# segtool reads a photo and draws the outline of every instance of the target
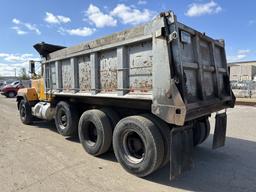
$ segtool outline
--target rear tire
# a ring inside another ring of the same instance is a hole
[[[32,124],[33,122],[33,118],[31,110],[31,108],[28,102],[23,99],[24,100],[21,100],[19,104],[19,108],[20,118],[22,122],[23,123],[27,125]]]
[[[163,167],[169,162],[170,158],[170,132],[171,128],[162,120],[155,116],[151,114],[144,114],[143,116],[149,119],[154,122],[155,126],[156,125],[160,132],[163,139],[164,147],[164,156],[162,164],[161,162],[161,167]]]
[[[108,151],[111,145],[112,139],[112,128],[110,120],[106,113],[100,110],[94,109],[93,110],[89,110],[83,113],[81,117],[80,118],[78,128],[79,138],[82,145],[86,152],[94,156],[98,156]]]
[[[163,161],[164,153],[164,147],[163,140],[161,134],[155,124],[149,118],[141,116],[131,116],[123,119],[119,121],[114,130],[113,137],[113,146],[115,155],[118,161],[126,171],[139,177],[143,177],[149,175],[160,167]]]
[[[59,133],[64,136],[73,136],[77,135],[78,125],[79,117],[78,112],[75,107],[63,101],[60,101],[57,105],[56,107],[55,122],[56,127]]]
[[[193,140],[194,146],[196,146],[204,142],[208,137],[210,133],[210,124],[208,119],[203,119],[205,120],[200,120],[195,123],[193,130]]]

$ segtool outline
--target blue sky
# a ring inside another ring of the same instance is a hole
[[[120,0],[104,1],[96,0],[92,1],[78,0],[22,0],[1,0],[0,13],[0,75],[13,75],[15,67],[19,71],[21,67],[28,67],[27,60],[32,59],[40,59],[37,53],[32,47],[35,43],[43,41],[45,42],[67,46],[74,45],[84,41],[87,41],[129,28],[148,21],[158,13],[167,10],[173,10],[177,16],[179,21],[200,31],[216,39],[225,39],[227,56],[229,61],[256,60],[256,1],[250,0],[243,1],[239,0],[234,1],[228,0],[167,0],[162,1],[156,0]]]

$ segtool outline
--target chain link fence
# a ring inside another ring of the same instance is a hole
[[[236,97],[241,98],[256,98],[256,82],[254,81],[231,81],[231,87]]]

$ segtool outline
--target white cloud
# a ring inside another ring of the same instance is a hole
[[[238,50],[237,52],[239,55],[243,55],[248,54],[252,52],[250,49],[240,49],[242,50]]]
[[[147,9],[140,10],[132,7],[131,6],[127,6],[124,4],[118,4],[113,10],[111,13],[112,16],[115,16],[119,18],[123,24],[130,24],[135,25],[139,24],[144,23],[152,19],[155,13]]]
[[[26,57],[24,58],[29,57],[33,57],[33,54],[27,53],[26,54],[22,54],[22,57]]]
[[[26,23],[24,24],[27,28],[28,29],[31,31],[33,31],[37,34],[40,35],[41,33],[39,29],[34,25],[32,24]]]
[[[186,13],[184,14],[190,17],[200,16],[203,15],[210,14],[214,14],[218,13],[222,10],[221,6],[217,4],[217,3],[212,0],[213,1],[211,1],[207,3],[193,3],[188,6],[188,9]]]
[[[66,29],[61,27],[62,28],[59,28],[58,32],[63,35],[66,34],[77,36],[83,36],[83,37],[92,35],[96,30],[97,29],[85,27],[81,28],[70,29]]]
[[[6,57],[10,55],[7,53],[0,53],[0,57]]]
[[[4,59],[5,61],[12,62],[20,62],[24,60],[25,59],[21,56],[15,55],[10,55]]]
[[[145,0],[139,0],[138,3],[138,5],[143,5],[147,4],[147,1]]]
[[[15,18],[11,21],[15,24],[20,24],[20,21],[17,19]]]
[[[11,62],[23,62],[31,60],[38,60],[41,58],[36,58],[32,55],[34,54],[27,54],[29,53],[23,54],[14,54],[4,53],[0,53],[0,58],[1,58],[6,61]]]
[[[249,49],[240,49],[239,51],[238,49],[235,55],[227,56],[228,63],[229,62],[235,62],[243,60],[250,56],[253,52]]]
[[[14,76],[16,69],[16,72],[17,76],[18,76],[22,68],[25,68],[28,73],[28,66],[29,68],[28,61],[31,60],[40,60],[40,58],[36,57],[32,54],[26,53],[27,54],[22,54],[4,53],[0,53],[0,61],[1,59],[0,66],[0,76]],[[35,67],[39,69],[39,66],[37,66]]]
[[[111,15],[105,14],[96,6],[92,4],[91,3],[86,11],[86,15],[91,22],[96,25],[96,27],[100,28],[108,26],[116,26],[117,22]]]
[[[38,35],[42,34],[41,33],[41,31],[37,28],[35,24],[26,23],[19,20],[15,18],[11,21],[17,26],[13,26],[12,29],[14,29],[17,33],[19,35],[23,35],[29,33],[27,32],[30,31],[31,31],[37,34]],[[27,31],[25,31],[25,29],[27,30],[29,30]]]
[[[46,11],[46,15],[44,19],[47,23],[54,24],[68,23],[72,21],[71,20],[69,17],[67,17],[59,15],[55,15],[51,13],[47,12]]]
[[[14,29],[17,33],[19,35],[23,35],[27,34],[27,32],[20,29],[20,27],[15,26],[11,28]]]
[[[14,76],[15,74],[15,69],[16,71],[16,75],[18,76],[20,71],[22,68],[26,68],[26,71],[28,71],[28,63],[26,62],[22,63],[18,63],[12,64],[4,63],[0,63],[0,76]]]

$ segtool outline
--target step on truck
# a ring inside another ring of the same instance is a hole
[[[31,124],[36,119],[54,120],[59,133],[67,138],[78,135],[81,143],[86,152],[94,156],[100,156],[113,148],[116,159],[126,171],[139,177],[147,176],[170,162],[170,180],[175,178],[193,166],[192,156],[193,148],[204,141],[209,136],[210,130],[209,117],[212,113],[216,113],[216,119],[212,145],[214,149],[223,146],[225,142],[227,122],[226,108],[234,107],[235,98],[230,87],[229,76],[223,40],[215,40],[179,22],[173,12],[169,11],[160,14],[149,23],[72,47],[66,47],[48,44],[43,42],[33,46],[41,54],[42,78],[33,80],[31,88],[20,89],[17,96],[17,103],[21,120],[25,124]],[[34,72],[34,61],[30,62],[31,71]]]

